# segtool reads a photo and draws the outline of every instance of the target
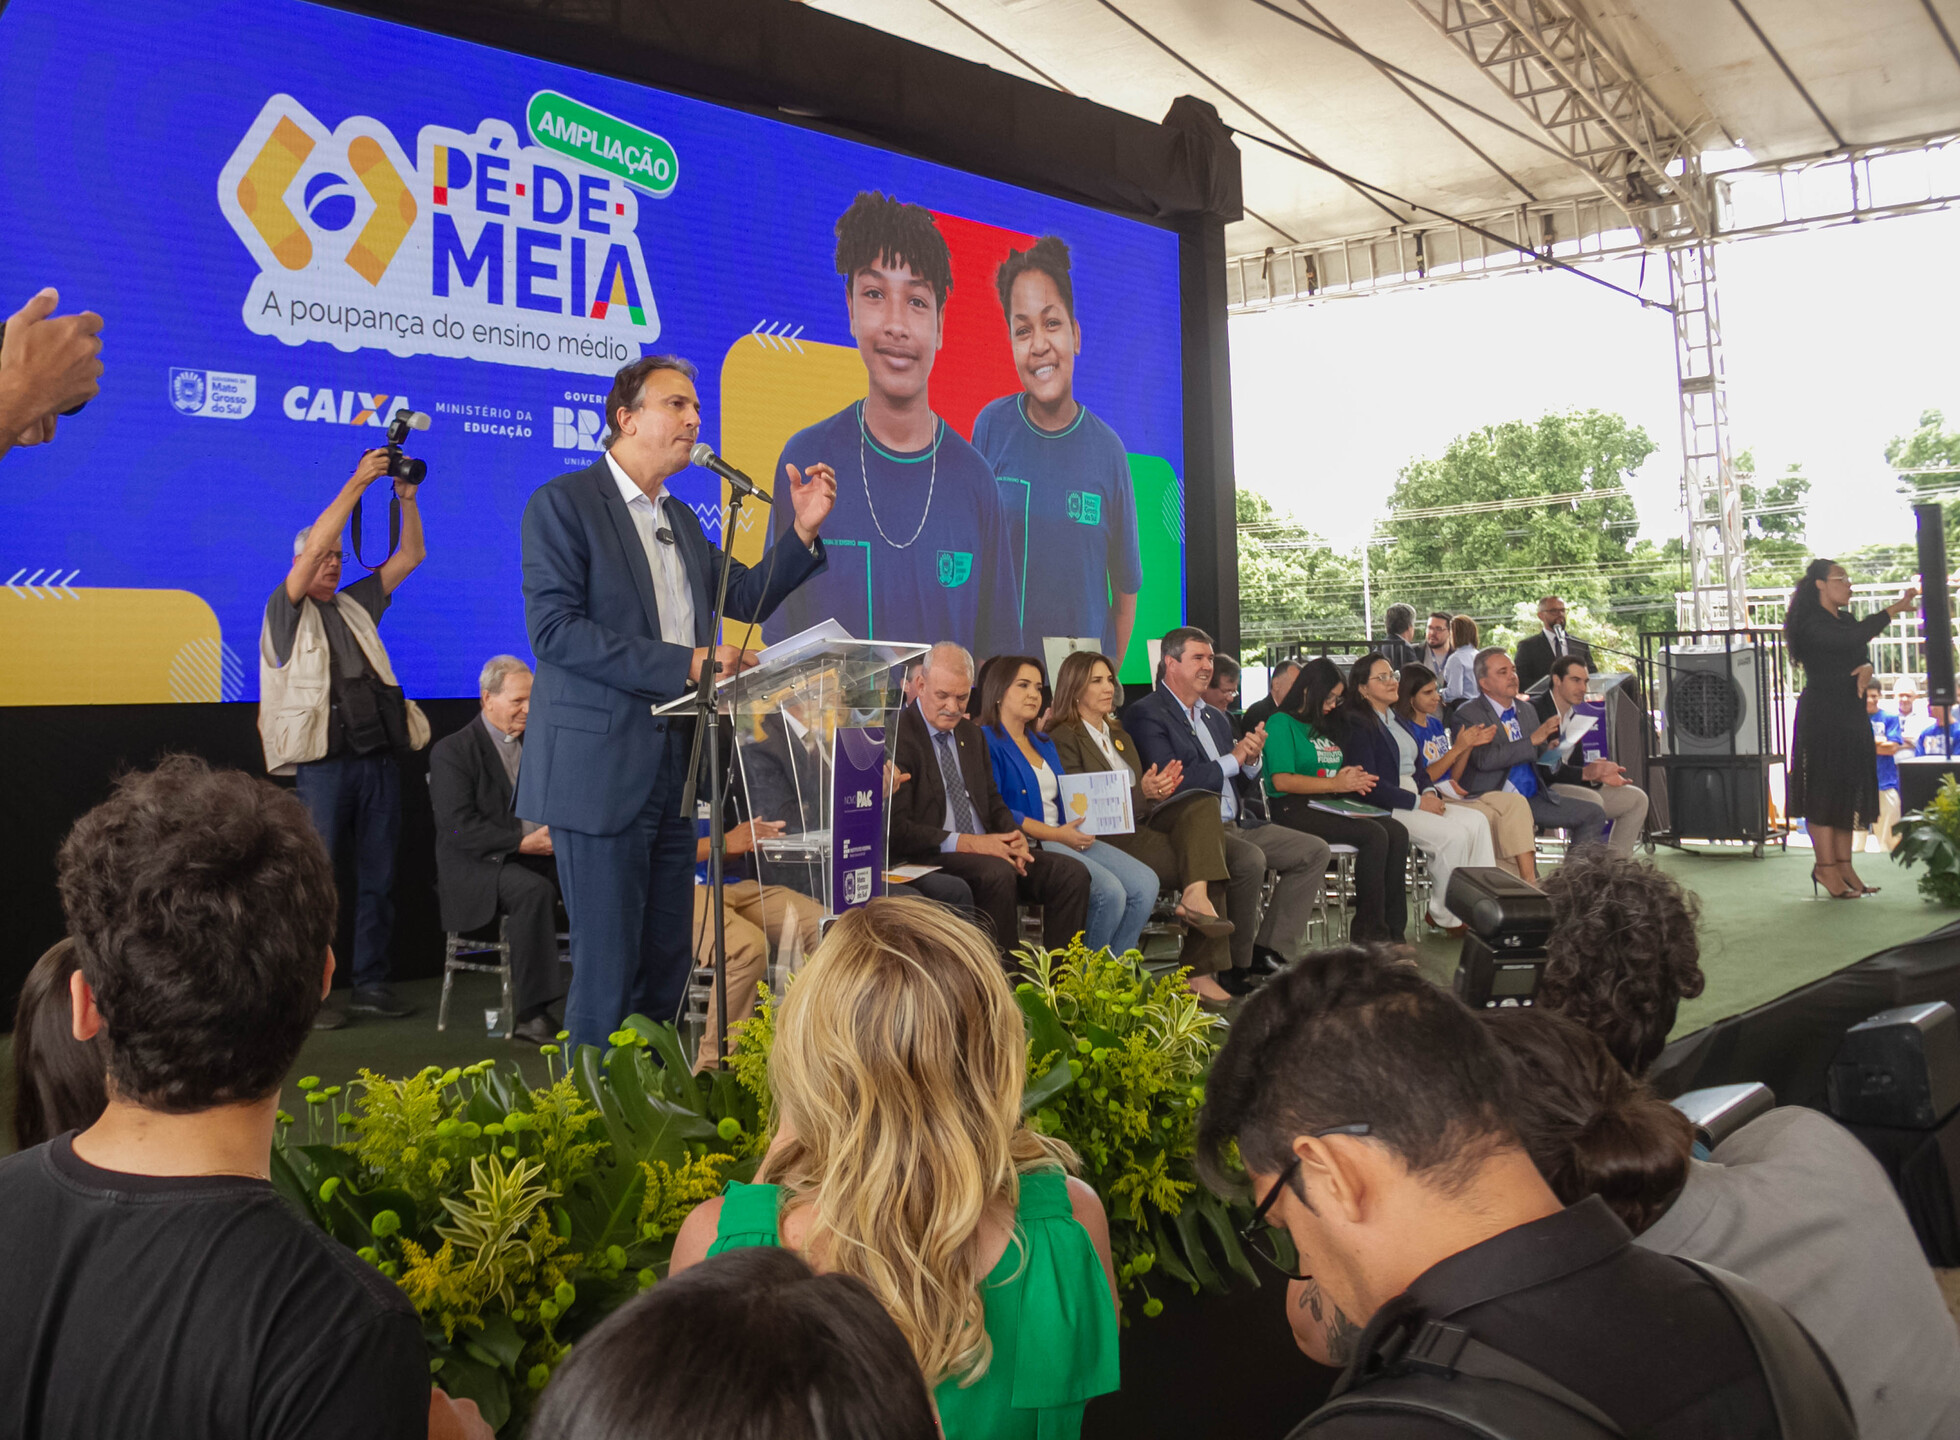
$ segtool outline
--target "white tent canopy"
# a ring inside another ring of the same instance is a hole
[[[1247,217],[1229,231],[1233,255],[1379,231],[1423,217],[1409,206],[1353,186],[1244,136],[1308,152],[1351,176],[1440,211],[1476,216],[1536,201],[1626,199],[1678,158],[1724,151],[1723,166],[1815,156],[1960,131],[1960,0],[1411,0],[814,0],[821,9],[1154,120],[1185,92],[1209,100],[1241,135]]]

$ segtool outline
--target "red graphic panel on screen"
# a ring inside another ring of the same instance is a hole
[[[944,342],[931,374],[932,409],[969,440],[977,414],[988,402],[1021,389],[1007,328],[994,286],[995,271],[1011,249],[1026,249],[1034,243],[1034,236],[935,211],[933,218],[950,251],[953,289],[946,308]]]

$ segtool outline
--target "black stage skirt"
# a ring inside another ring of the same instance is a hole
[[[1805,686],[1797,703],[1792,751],[1788,765],[1787,806],[1788,816],[1826,827],[1856,830],[1873,825],[1879,813],[1875,744],[1864,702],[1846,680],[1834,678],[1829,686]]]

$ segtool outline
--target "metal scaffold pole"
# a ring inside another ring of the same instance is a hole
[[[1668,248],[1683,460],[1682,485],[1693,600],[1693,629],[1715,629],[1747,625],[1740,491],[1730,452],[1714,245],[1704,240]]]

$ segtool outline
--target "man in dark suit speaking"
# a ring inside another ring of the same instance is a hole
[[[430,798],[435,822],[438,900],[444,929],[461,934],[487,926],[500,914],[507,918],[514,1016],[508,1018],[516,1038],[536,1044],[550,1043],[559,1027],[550,1017],[549,1004],[564,994],[558,967],[556,912],[559,894],[551,830],[512,814],[512,796],[520,769],[534,676],[518,658],[501,654],[485,664],[480,676],[481,711],[475,722],[435,743],[429,757]]]
[[[1567,608],[1560,596],[1548,595],[1540,600],[1537,612],[1541,625],[1541,633],[1520,640],[1517,647],[1515,665],[1520,691],[1527,691],[1550,674],[1555,661],[1566,656],[1575,657],[1591,670],[1593,666],[1592,652],[1586,642],[1569,636],[1565,629]]]
[[[678,1014],[691,965],[690,926],[697,823],[679,812],[692,740],[692,719],[651,713],[684,693],[708,664],[728,674],[754,663],[754,655],[709,633],[717,557],[692,509],[670,497],[664,481],[688,467],[701,420],[692,364],[677,357],[648,356],[618,371],[608,401],[608,451],[596,464],[547,482],[528,502],[522,522],[522,568],[527,628],[538,663],[525,760],[515,801],[518,816],[550,827],[571,925],[573,978],[564,1019],[573,1044],[603,1045],[625,1016],[636,1011],[664,1021]],[[760,623],[799,584],[822,569],[825,557],[818,532],[835,498],[835,478],[827,466],[812,465],[807,476],[790,467],[777,483],[789,487],[795,522],[756,567],[732,563],[725,612],[732,621]]]

